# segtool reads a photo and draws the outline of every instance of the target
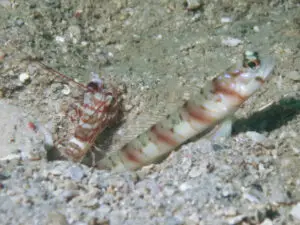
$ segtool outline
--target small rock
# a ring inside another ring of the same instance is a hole
[[[255,32],[259,32],[260,30],[258,26],[254,26],[253,29]]]
[[[71,91],[69,86],[64,84],[64,87],[61,92],[63,93],[61,94],[68,95],[69,95]]]
[[[156,40],[160,40],[164,37],[160,34],[157,35],[153,38]]]
[[[104,183],[103,182],[104,179],[105,181],[110,174],[106,171],[100,171],[102,172],[97,171],[93,171],[92,173],[88,175],[89,180],[88,184],[91,186],[98,187],[96,186],[102,187],[106,187],[107,185],[108,184]]]
[[[124,218],[125,220],[127,213],[128,215],[128,212],[123,210],[124,211],[115,210],[111,212],[109,220],[109,224],[112,225],[116,225],[123,224]]]
[[[236,38],[228,37],[226,38],[222,38],[221,43],[226,46],[233,47],[238,46],[238,45],[243,43],[242,40]]]
[[[71,190],[65,190],[67,191],[63,191],[61,194],[61,195],[65,200],[69,201],[75,197],[79,195],[79,191]]]
[[[90,200],[83,203],[84,208],[85,207],[94,209],[98,207],[99,205],[99,200],[95,198],[96,199],[90,199]]]
[[[47,223],[45,224],[50,225],[68,225],[67,219],[66,218],[63,214],[56,212],[50,212],[48,215]]]
[[[229,197],[234,196],[236,195],[236,191],[235,193],[233,186],[230,184],[226,185],[223,187],[222,193],[222,196],[226,198]]]
[[[60,43],[64,43],[65,42],[65,38],[61,36],[56,36],[55,39],[56,42]]]
[[[59,166],[56,166],[48,172],[50,174],[55,176],[59,176],[63,174],[64,174],[65,170],[65,166],[61,165],[57,165]]]
[[[290,213],[294,218],[300,221],[300,203],[297,204],[297,205],[293,207]]]
[[[295,154],[300,154],[300,140],[294,139],[296,140],[292,140],[290,143],[290,145]]]
[[[168,196],[172,196],[175,192],[176,190],[174,188],[167,186],[163,189],[164,194],[166,194]]]
[[[104,66],[109,64],[110,63],[107,55],[108,54],[102,53],[98,54],[97,55],[97,60],[100,66]]]
[[[195,224],[195,225],[200,223],[200,217],[198,213],[192,213],[187,219],[186,224],[192,224],[190,225],[194,224]]]
[[[182,161],[180,166],[182,171],[184,172],[182,173],[187,173],[189,171],[192,164],[192,162],[191,158],[185,157],[184,157]]]
[[[71,40],[73,44],[77,44],[81,37],[81,32],[80,27],[76,25],[73,25],[69,27],[68,30],[68,36]]]
[[[222,215],[229,217],[231,217],[236,216],[238,212],[237,211],[235,208],[231,207],[224,209],[224,212],[223,210]]]
[[[21,19],[17,19],[15,22],[16,25],[20,27],[24,25],[24,21]]]
[[[287,73],[286,77],[294,81],[300,81],[300,73],[297,71],[291,71]]]
[[[289,196],[288,198],[287,192],[286,192],[284,187],[278,178],[274,178],[273,183],[270,187],[270,189],[268,195],[269,201],[274,202],[288,202],[289,200]],[[300,205],[299,208],[300,210]],[[299,215],[300,217],[300,214]]]
[[[193,167],[190,171],[188,175],[189,175],[189,177],[193,178],[197,177],[201,175],[203,171],[198,167]]]
[[[248,193],[244,193],[243,196],[243,198],[248,200],[253,203],[260,203],[260,200],[255,196]]]
[[[227,220],[227,223],[231,225],[240,224],[238,223],[242,222],[242,220],[247,216],[243,215],[239,215],[239,216],[234,217]]]
[[[129,111],[133,108],[133,105],[129,104],[125,104],[124,109],[127,113]]]
[[[266,140],[267,138],[263,135],[259,133],[253,131],[249,131],[247,132],[246,133],[247,137],[251,139],[253,142],[263,144]]]
[[[192,188],[192,187],[188,182],[184,182],[186,183],[182,183],[179,187],[179,190],[183,192],[187,190]]]
[[[196,10],[200,8],[202,4],[201,4],[200,0],[188,0],[186,1],[187,5],[187,9],[190,10]]]
[[[232,18],[230,17],[222,17],[221,19],[221,23],[231,23],[232,22]]]
[[[76,19],[80,18],[83,12],[83,10],[81,9],[77,9],[74,14],[75,18],[78,18]]]
[[[82,41],[81,44],[82,47],[85,47],[90,43],[86,41]]]
[[[273,225],[273,222],[269,219],[268,218],[264,220],[260,225]]]
[[[80,166],[71,166],[68,171],[68,174],[71,179],[75,181],[81,181],[82,179],[85,175],[84,171],[83,170]]]
[[[104,216],[106,216],[112,209],[109,205],[105,204],[101,204],[98,210],[97,211],[98,213]]]
[[[180,218],[174,217],[167,217],[165,220],[164,224],[167,225],[182,225],[185,223],[179,219]]]
[[[63,187],[64,189],[69,190],[78,190],[79,187],[72,181],[68,180],[65,180]]]
[[[141,36],[136,34],[133,34],[132,37],[134,41],[134,42],[139,43],[141,39]]]
[[[4,7],[5,8],[10,8],[11,7],[11,3],[10,0],[0,0],[0,5]]]
[[[23,85],[24,84],[27,83],[30,79],[30,77],[28,73],[24,72],[25,73],[21,73],[19,76],[19,79]]]

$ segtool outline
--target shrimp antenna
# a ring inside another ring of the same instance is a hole
[[[59,72],[51,67],[46,65],[47,64],[41,63],[43,62],[35,61],[38,63],[47,70],[55,74],[56,74],[56,75],[68,80],[68,81],[72,82],[81,87],[85,89],[88,89],[88,87],[78,82],[77,82],[73,79]]]

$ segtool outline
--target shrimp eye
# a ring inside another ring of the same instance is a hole
[[[99,87],[97,83],[93,82],[89,82],[87,86],[87,87],[90,91],[95,92],[99,91]]]

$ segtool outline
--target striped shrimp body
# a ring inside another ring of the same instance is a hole
[[[90,150],[93,146],[96,139],[103,130],[114,123],[119,115],[120,109],[120,102],[119,91],[114,88],[108,88],[104,86],[103,81],[99,78],[97,74],[93,73],[91,81],[86,86],[73,80],[39,61],[33,60],[46,69],[60,77],[76,84],[80,87],[84,89],[83,103],[75,105],[75,110],[78,117],[74,132],[70,135],[68,139],[60,141],[58,149],[63,156],[75,162],[80,162]],[[43,132],[45,135],[45,144],[53,148],[52,136],[47,133],[49,132]]]
[[[105,168],[117,171],[129,170],[133,170],[154,162],[194,136],[203,132],[217,124],[235,112],[243,102],[247,100],[254,92],[260,88],[265,81],[269,78],[274,66],[274,60],[270,58],[260,59],[257,52],[245,51],[243,62],[228,70],[223,74],[216,77],[205,86],[200,92],[189,100],[177,111],[169,115],[162,121],[153,126],[147,131],[136,138],[124,146],[119,150],[111,153],[97,163],[97,167],[101,169]]]
[[[102,80],[95,76],[87,86],[87,90],[84,95],[83,105],[78,105],[79,113],[79,120],[74,133],[69,139],[66,146],[59,151],[65,156],[75,162],[81,161],[93,145],[98,135],[115,120],[118,115],[119,109],[118,101],[116,99],[117,92],[114,90],[111,92],[104,88]]]

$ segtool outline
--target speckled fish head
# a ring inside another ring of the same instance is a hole
[[[244,58],[242,64],[236,66],[227,71],[223,76],[219,77],[226,85],[232,91],[237,93],[244,98],[247,98],[253,94],[257,90],[261,87],[264,82],[268,80],[271,76],[275,63],[274,59],[270,57],[260,58],[257,52],[247,51],[244,54]]]
[[[240,74],[247,79],[250,80],[260,80],[265,81],[269,79],[275,64],[275,60],[274,59],[270,57],[260,58],[257,52],[247,51],[244,54],[243,64],[244,70],[244,74]]]

